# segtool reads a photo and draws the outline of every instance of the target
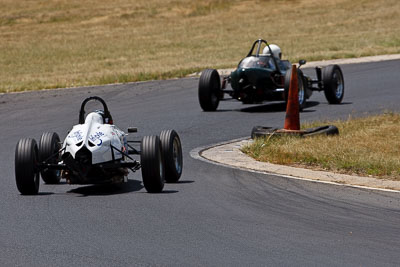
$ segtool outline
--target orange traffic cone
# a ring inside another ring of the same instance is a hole
[[[300,130],[299,102],[298,95],[298,76],[297,72],[296,65],[292,65],[292,69],[287,102],[286,114],[285,121],[283,129],[278,129],[270,127],[258,126],[253,127],[251,135],[252,139],[259,137],[266,137],[270,138],[274,135],[292,135],[304,137],[308,136],[324,134],[325,135],[335,135],[340,133],[337,127],[333,125],[330,125],[312,128],[310,129]]]
[[[298,93],[298,77],[297,72],[296,65],[292,65],[292,69],[289,89],[288,96],[286,111],[286,114],[284,126],[284,130],[287,130],[292,131],[292,130],[296,131],[300,130],[299,104]]]

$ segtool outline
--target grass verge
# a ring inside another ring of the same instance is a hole
[[[259,161],[269,162],[278,164],[322,170],[332,171],[340,173],[360,175],[361,176],[369,176],[400,181],[400,114],[394,113],[384,113],[386,114],[354,119],[350,118],[346,121],[320,122],[302,125],[302,128],[309,128],[329,124],[337,125],[341,134],[337,136],[317,136],[304,138],[289,136],[281,136],[268,139],[266,138],[259,138],[251,145],[243,148],[243,152]]]
[[[396,0],[328,0],[324,1],[308,0],[206,0],[202,1],[180,0],[116,0],[111,2],[104,0],[64,0],[28,1],[2,0],[0,7],[0,92],[6,92],[61,87],[66,87],[178,77],[209,67],[220,68],[234,67],[246,53],[255,39],[262,38],[281,46],[284,58],[296,61],[301,58],[312,60],[357,57],[371,55],[400,53],[400,26],[399,19],[400,1]]]

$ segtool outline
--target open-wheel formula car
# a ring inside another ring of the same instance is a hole
[[[236,99],[246,104],[257,104],[266,101],[287,101],[291,75],[291,63],[286,60],[281,60],[281,53],[280,49],[277,45],[269,44],[264,40],[260,39],[255,41],[246,57],[240,61],[236,69],[228,76],[220,78],[219,73],[214,69],[207,69],[203,71],[199,79],[198,96],[201,108],[205,111],[215,111],[222,100]],[[330,65],[326,67],[316,67],[316,79],[307,76],[298,68],[299,106],[302,110],[306,105],[306,100],[311,97],[313,91],[324,91],[327,101],[331,104],[340,104],[344,95],[344,80],[341,68],[337,65]],[[300,67],[305,64],[306,60],[299,60]],[[227,83],[231,84],[232,89],[227,88]],[[226,93],[231,98],[223,98]]]
[[[15,157],[15,175],[17,187],[21,194],[37,194],[39,190],[40,176],[46,184],[58,184],[61,178],[65,179],[70,184],[96,184],[119,183],[127,182],[129,170],[135,172],[141,168],[143,183],[146,190],[151,193],[162,192],[165,182],[177,182],[182,174],[183,161],[181,143],[179,136],[174,130],[163,130],[159,136],[144,136],[141,141],[131,141],[127,140],[128,135],[115,126],[109,110],[104,100],[96,95],[83,100],[79,114],[79,124],[75,125],[68,133],[63,143],[61,143],[58,134],[53,132],[46,132],[42,134],[38,146],[34,139],[30,138],[20,139],[16,146]],[[99,101],[104,109],[91,112],[85,117],[85,105],[90,101]],[[127,132],[132,133],[137,132],[137,128],[129,127]],[[140,162],[131,156],[140,154]],[[140,144],[140,149],[134,147],[134,143]]]

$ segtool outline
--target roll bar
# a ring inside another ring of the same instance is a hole
[[[108,123],[113,124],[113,120],[111,115],[105,102],[103,99],[97,96],[92,96],[87,98],[82,102],[79,114],[79,124],[84,124],[85,120],[85,105],[90,101],[99,101],[103,106],[104,111],[104,115],[105,119],[108,118]]]
[[[255,56],[255,57],[259,57],[260,53],[260,51],[262,43],[265,43],[269,50],[275,65],[279,73],[281,73],[279,66],[276,59],[273,54],[271,49],[267,41],[262,39],[257,39],[253,44],[249,52],[246,57]],[[257,44],[257,48],[256,53],[254,56],[253,51],[254,49]]]

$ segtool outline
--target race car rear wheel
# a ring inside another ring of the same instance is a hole
[[[324,86],[324,90],[325,96],[329,104],[340,104],[342,101],[344,94],[344,80],[343,75],[341,69],[338,65],[330,65],[323,69],[323,73],[322,77]]]
[[[41,136],[39,143],[39,161],[48,163],[57,164],[60,160],[60,156],[59,151],[61,148],[60,139],[57,133],[53,132],[44,132]],[[43,180],[46,184],[56,184],[60,182],[61,177],[60,170],[49,169],[45,169],[41,171],[41,176]]]
[[[220,77],[216,69],[207,69],[202,72],[199,82],[198,96],[201,108],[205,111],[214,111],[217,109],[221,95],[221,84]]]
[[[161,145],[160,140],[158,136],[144,136],[141,143],[141,164],[143,183],[146,190],[150,193],[157,193],[161,192],[164,186],[165,174],[164,164],[162,156]]]
[[[15,172],[16,184],[19,191],[22,195],[34,195],[38,193],[39,189],[40,175],[37,167],[38,163],[38,148],[35,140],[30,138],[25,138],[20,140],[17,144],[15,152]]]
[[[177,182],[181,176],[183,167],[183,160],[181,142],[179,137],[175,130],[163,130],[160,135],[161,144],[163,157],[165,165],[165,180],[170,183]]]
[[[298,89],[299,89],[298,93],[299,99],[299,109],[302,110],[306,107],[306,82],[303,73],[300,69],[297,69],[298,77]],[[289,90],[290,85],[291,73],[291,69],[288,69],[285,75],[284,91],[285,95],[285,101],[287,104],[288,100]]]

